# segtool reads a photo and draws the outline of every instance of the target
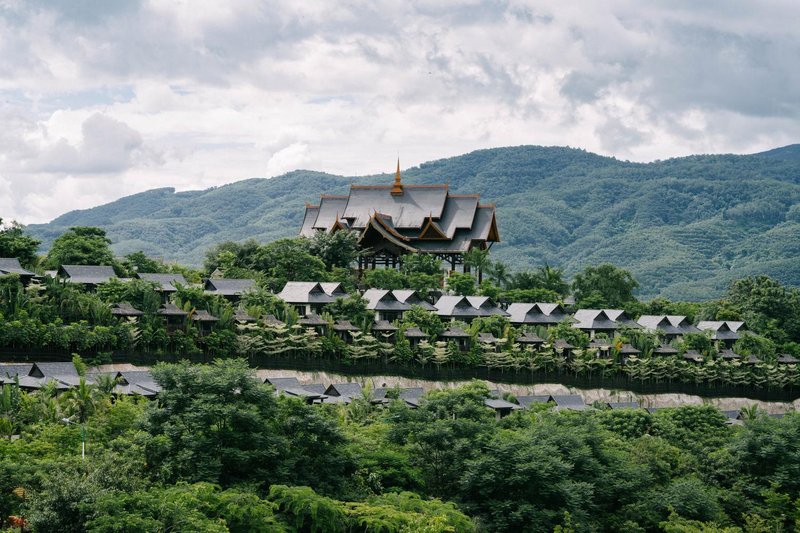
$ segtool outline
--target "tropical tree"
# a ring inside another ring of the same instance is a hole
[[[632,293],[639,285],[630,272],[610,264],[606,263],[601,265],[587,267],[573,278],[572,288],[577,304],[583,307],[587,307],[590,300],[592,307],[617,308],[623,307],[627,303],[636,299]],[[603,303],[599,307],[598,303]]]
[[[54,269],[62,265],[109,265],[119,269],[110,247],[111,241],[107,236],[105,230],[97,227],[73,227],[55,239],[45,259],[44,267]]]
[[[13,220],[10,224],[4,224],[2,218],[0,218],[0,257],[5,258],[17,258],[23,266],[31,267],[35,265],[37,261],[36,251],[42,242],[24,233],[24,226]]]
[[[71,417],[75,417],[77,422],[82,424],[88,421],[89,417],[95,412],[103,396],[96,386],[88,384],[85,377],[80,377],[78,385],[70,388],[62,395],[61,400],[65,413]]]

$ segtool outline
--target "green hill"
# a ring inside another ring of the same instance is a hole
[[[493,257],[508,262],[513,268],[527,268],[546,263],[563,266],[570,275],[588,265],[608,261],[631,270],[642,285],[641,295],[697,300],[721,294],[731,279],[763,272],[787,284],[800,286],[800,162],[797,145],[749,156],[719,155],[693,156],[643,164],[626,162],[571,148],[526,146],[484,150],[423,164],[402,173],[407,183],[449,183],[453,193],[480,193],[485,201],[496,201],[502,242],[493,249]],[[167,188],[148,191],[91,209],[67,213],[48,224],[29,226],[29,230],[47,243],[71,225],[104,226],[120,255],[140,249],[151,255],[198,265],[206,248],[219,241],[254,238],[262,242],[298,234],[306,201],[316,202],[320,193],[345,193],[349,183],[389,183],[391,175],[349,178],[308,171],[296,171],[270,179],[251,179],[203,191],[179,192]]]

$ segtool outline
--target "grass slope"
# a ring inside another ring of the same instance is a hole
[[[548,263],[562,266],[571,274],[591,264],[609,261],[631,270],[642,284],[641,295],[698,300],[721,294],[731,279],[752,274],[766,273],[788,284],[800,286],[800,151],[797,145],[750,156],[718,155],[694,156],[644,164],[625,162],[570,148],[526,146],[484,150],[424,164],[403,172],[407,183],[449,183],[453,193],[480,193],[485,201],[496,201],[502,242],[493,249],[493,256],[521,269]],[[345,193],[349,183],[390,183],[391,174],[350,178],[309,171],[296,171],[271,179],[251,179],[203,191],[175,193],[173,189],[155,189],[88,210],[70,212],[46,224],[29,226],[30,231],[44,240],[45,246],[68,227],[76,225],[99,225],[107,230],[119,255],[140,249],[153,256],[199,265],[206,248],[219,241],[253,238],[264,242],[298,233],[306,201],[316,202],[320,193]]]

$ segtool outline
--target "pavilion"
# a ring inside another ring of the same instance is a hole
[[[447,184],[424,185],[406,185],[401,182],[399,160],[393,185],[351,185],[349,194],[340,196],[322,195],[317,205],[307,204],[303,224],[300,232],[301,236],[311,237],[318,232],[332,233],[343,229],[357,231],[362,252],[358,259],[359,271],[377,266],[398,267],[404,255],[416,253],[431,254],[449,263],[452,271],[459,264],[463,265],[463,254],[473,249],[487,249],[500,240],[494,204],[481,204],[478,194],[462,195],[451,194]]]

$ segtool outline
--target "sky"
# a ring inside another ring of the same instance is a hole
[[[87,208],[151,188],[202,189],[253,177],[271,177],[299,168],[354,176],[393,171],[398,153],[404,168],[478,149],[525,144],[571,146],[632,161],[649,161],[700,153],[749,153],[800,142],[800,3],[796,0],[687,0],[387,1],[375,0],[332,2],[230,0],[220,1],[0,0],[0,218],[28,223],[46,222],[69,210]]]

